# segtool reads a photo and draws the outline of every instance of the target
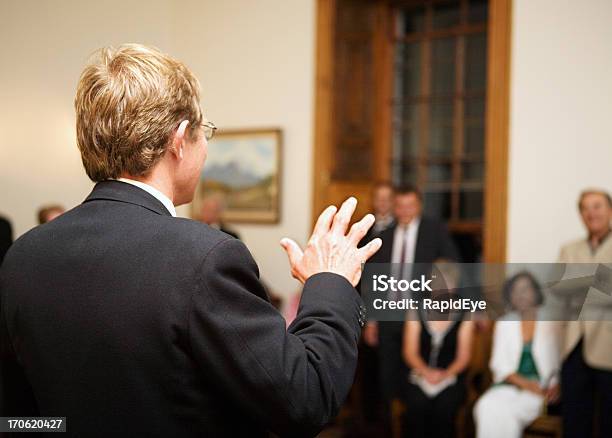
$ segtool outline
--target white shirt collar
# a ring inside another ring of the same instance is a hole
[[[116,180],[130,184],[139,188],[147,192],[153,196],[161,202],[174,218],[177,216],[175,207],[170,199],[164,194],[160,191],[154,187],[145,183],[138,181],[126,178],[119,178]]]
[[[394,233],[391,262],[392,264],[392,276],[401,277],[406,279],[410,279],[412,275],[413,263],[415,263],[415,256],[418,237],[418,231],[420,223],[420,217],[416,217],[407,225],[403,225],[397,224]]]
[[[414,218],[413,218],[409,224],[405,225],[397,224],[397,229],[402,230],[406,227],[405,229],[408,230],[414,230],[419,228],[421,218],[422,217],[418,216]]]

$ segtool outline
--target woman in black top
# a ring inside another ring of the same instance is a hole
[[[464,372],[470,361],[473,331],[473,322],[463,320],[463,314],[433,314],[420,312],[418,316],[414,315],[405,323],[403,357],[411,371],[406,381],[404,394],[406,406],[406,412],[404,420],[404,435],[412,437],[431,437],[441,438],[454,436],[455,417],[465,397]],[[452,293],[458,282],[458,275],[453,267],[438,269],[444,275],[446,292]]]

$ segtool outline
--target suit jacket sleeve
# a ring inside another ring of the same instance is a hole
[[[283,318],[268,301],[258,277],[257,267],[245,246],[240,241],[229,239],[217,245],[205,259],[200,270],[199,289],[192,297],[189,325],[191,346],[196,362],[226,396],[242,407],[245,412],[279,435],[313,436],[337,413],[353,382],[357,356],[357,343],[360,332],[360,312],[361,298],[346,279],[336,274],[322,273],[311,277],[305,284],[297,317],[287,330]]]
[[[2,273],[0,270],[0,416],[37,416],[39,413],[32,389],[25,375],[23,368],[19,362],[14,350],[12,342],[9,335],[5,313],[4,296],[7,292],[3,287],[3,282]]]

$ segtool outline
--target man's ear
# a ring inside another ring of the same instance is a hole
[[[183,150],[185,143],[186,130],[189,123],[189,120],[183,120],[180,124],[173,136],[172,146],[170,150],[175,156],[176,158],[181,159],[183,158]]]

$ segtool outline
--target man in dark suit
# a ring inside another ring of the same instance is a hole
[[[237,232],[227,227],[223,220],[223,212],[225,208],[225,201],[220,193],[211,193],[203,197],[201,201],[199,218],[202,222],[207,224],[211,227],[219,230],[237,239],[241,239]]]
[[[5,255],[11,245],[13,241],[13,235],[11,223],[6,219],[0,216],[0,265],[1,265]]]
[[[358,380],[360,378],[361,396],[361,414],[368,426],[373,428],[380,421],[381,407],[379,373],[378,344],[377,330],[364,330],[359,352]],[[394,189],[390,182],[380,181],[373,186],[371,194],[372,198],[371,210],[375,218],[374,224],[363,239],[364,244],[379,236],[385,230],[395,225],[395,219],[393,215]]]
[[[394,204],[395,224],[381,232],[378,236],[383,242],[380,250],[370,259],[370,263],[389,264],[396,267],[403,266],[403,272],[394,276],[405,278],[418,278],[421,274],[428,275],[427,267],[437,259],[458,260],[457,251],[444,224],[435,219],[422,216],[422,195],[415,187],[402,187],[395,190]],[[372,321],[367,323],[364,332],[364,337],[379,345],[379,365],[382,396],[388,406],[389,402],[400,395],[398,391],[402,388],[402,380],[407,378],[407,369],[401,357],[403,329],[403,322],[378,322]],[[412,268],[416,272],[405,272]]]
[[[372,191],[372,211],[375,217],[375,223],[367,234],[374,237],[396,224],[393,213],[394,195],[394,187],[388,182],[379,182],[374,187]]]
[[[288,253],[292,275],[305,284],[297,318],[287,330],[282,316],[272,307],[259,280],[258,268],[243,243],[200,222],[175,217],[174,206],[191,201],[215,127],[201,116],[198,81],[183,64],[151,48],[132,44],[101,50],[81,75],[75,100],[78,144],[88,177],[98,183],[83,204],[22,236],[11,248],[0,271],[0,353],[4,365],[1,415],[67,416],[67,433],[73,436],[153,436],[176,437],[205,436],[263,436],[268,429],[282,436],[313,436],[337,413],[353,381],[360,327],[366,317],[355,287],[361,274],[361,264],[379,248],[380,240],[358,250],[357,244],[375,220],[370,214],[347,230],[357,200],[349,198],[338,211],[331,206],[322,213],[304,252],[289,238],[280,242]]]

